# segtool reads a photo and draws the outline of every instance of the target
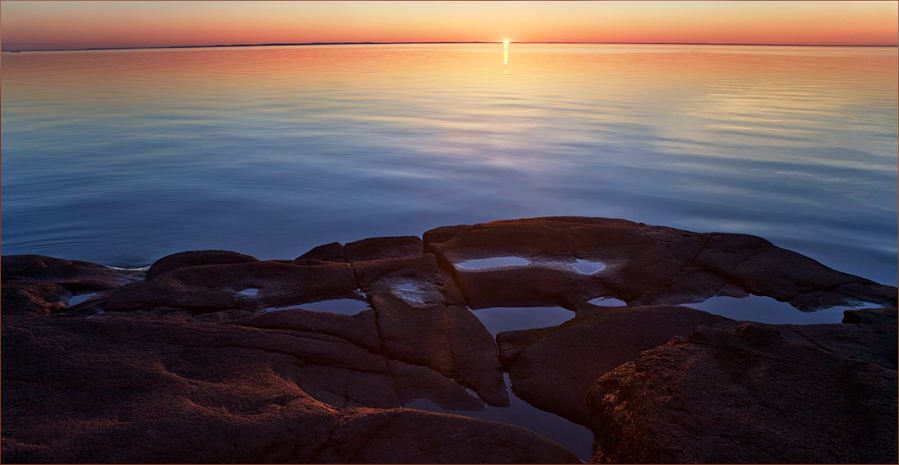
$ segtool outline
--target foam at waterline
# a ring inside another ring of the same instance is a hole
[[[526,266],[530,264],[530,261],[522,257],[508,256],[504,256],[502,257],[493,257],[482,259],[477,259],[469,260],[456,264],[456,267],[466,270],[475,270],[511,266]]]
[[[794,324],[798,325],[828,323],[842,323],[844,310],[856,310],[864,308],[879,308],[883,305],[859,302],[858,306],[846,306],[832,307],[809,312],[800,311],[785,302],[781,302],[769,297],[753,295],[741,298],[722,296],[716,296],[699,303],[680,304],[681,305],[740,321],[752,321],[773,324]]]

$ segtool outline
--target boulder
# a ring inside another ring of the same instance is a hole
[[[423,254],[423,244],[421,239],[416,236],[397,236],[395,237],[382,237],[370,238],[348,243],[345,245],[346,257],[347,262],[352,263],[360,261],[365,261],[389,258],[417,257]]]
[[[581,309],[573,319],[554,327],[498,333],[496,338],[500,352],[500,359],[512,382],[512,389],[518,397],[541,409],[561,416],[575,423],[586,425],[588,414],[586,399],[588,391],[596,380],[609,371],[638,357],[641,352],[664,344],[676,336],[688,336],[700,326],[734,329],[738,323],[729,319],[690,308],[671,306],[649,307],[598,307]]]
[[[255,257],[234,252],[219,250],[205,250],[201,251],[190,251],[171,254],[156,261],[147,271],[146,280],[150,281],[161,275],[170,271],[194,266],[231,264],[244,263],[258,261]]]
[[[880,310],[878,317],[855,316],[866,324],[792,326],[746,323],[733,330],[702,327],[686,338],[677,338],[608,373],[596,382],[589,393],[590,425],[595,434],[593,463],[895,463],[897,459],[897,431],[896,308]],[[885,358],[889,346],[894,351]]]
[[[332,243],[321,245],[314,248],[294,260],[299,264],[307,264],[306,260],[330,261],[339,262],[346,262],[344,250],[344,246],[338,242],[332,242]]]
[[[141,274],[130,270],[120,270],[93,263],[78,261],[72,261],[37,255],[11,255],[2,257],[2,300],[0,306],[4,315],[46,314],[66,310],[73,295],[113,289],[141,278]]]
[[[480,321],[464,306],[447,304],[447,300],[458,293],[452,282],[446,282],[433,254],[427,254],[411,258],[392,258],[352,263],[361,287],[368,297],[373,310],[384,353],[395,359],[428,367],[474,390],[488,405],[509,406],[509,399],[493,338]]]

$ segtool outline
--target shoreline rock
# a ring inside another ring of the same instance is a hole
[[[799,326],[746,323],[731,331],[701,327],[686,338],[676,338],[609,372],[595,383],[589,394],[590,423],[595,435],[592,463],[894,463],[898,459],[896,341],[896,308],[846,313],[859,323]]]
[[[813,260],[751,236],[693,232],[603,218],[551,217],[443,227],[415,236],[376,238],[318,246],[293,260],[262,260],[232,251],[188,251],[161,258],[144,273],[35,255],[2,257],[3,462],[396,462],[577,462],[575,455],[548,439],[515,426],[401,408],[421,397],[449,409],[476,410],[510,403],[502,372],[509,372],[513,391],[535,406],[594,429],[597,460],[699,460],[728,456],[708,454],[705,443],[684,441],[676,454],[651,441],[657,431],[670,431],[668,404],[630,401],[625,388],[639,382],[662,393],[676,380],[702,393],[688,367],[648,363],[652,354],[696,350],[712,364],[721,363],[717,347],[766,346],[785,361],[781,371],[802,373],[802,363],[840,368],[836,374],[813,373],[823,380],[851,372],[853,381],[828,387],[795,384],[821,400],[857,389],[875,400],[849,403],[895,421],[895,401],[881,395],[895,385],[896,359],[895,310],[846,312],[845,324],[791,327],[740,322],[675,305],[719,295],[768,295],[802,310],[864,301],[895,307],[898,289],[827,268]],[[473,312],[493,306],[548,306],[562,306],[576,313],[574,319],[559,326],[501,333],[494,339]],[[762,413],[732,434],[752,433],[755,423],[790,429],[770,418],[770,399],[739,391],[749,411]],[[335,299],[365,300],[369,309],[349,315],[304,310],[306,304]],[[499,257],[517,257],[528,265],[462,269],[460,262]],[[887,457],[858,452],[867,439],[852,436],[835,457],[849,460]],[[797,443],[755,458],[818,459]],[[828,441],[838,430],[823,428],[796,428],[811,443]],[[717,428],[697,411],[691,425],[714,436]],[[623,424],[615,414],[625,402],[641,422]],[[621,299],[628,307],[596,307],[588,302],[597,297]],[[633,366],[649,366],[663,377],[634,378]],[[781,378],[751,378],[756,390],[771,389]],[[696,394],[687,410],[715,397]],[[575,267],[586,260],[601,270],[589,273]],[[829,413],[832,418],[856,422],[854,414]],[[808,408],[792,421],[815,421]],[[701,364],[714,379],[731,379]],[[97,293],[71,306],[72,296]],[[633,455],[642,446],[651,455]],[[792,360],[799,352],[813,358]],[[720,381],[721,389],[737,389]]]

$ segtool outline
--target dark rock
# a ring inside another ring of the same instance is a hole
[[[604,296],[619,299],[631,305],[653,305],[697,302],[716,295],[744,296],[748,293],[773,297],[802,310],[838,305],[850,305],[859,301],[896,306],[897,288],[830,269],[807,257],[777,247],[762,238],[738,234],[698,233],[613,219],[568,217],[550,217],[438,228],[424,233],[425,251],[436,254],[442,268],[453,273],[471,308],[498,306],[557,305],[572,309],[580,308],[586,300]],[[532,262],[527,266],[466,270],[455,266],[463,261],[506,256],[522,257]],[[578,260],[598,261],[608,265],[604,270],[590,274],[580,273],[572,266]]]
[[[509,372],[513,390],[518,397],[543,410],[554,413],[579,424],[586,425],[588,413],[586,395],[597,378],[622,364],[635,359],[641,352],[664,344],[676,336],[686,337],[700,326],[705,326],[734,329],[739,323],[729,319],[690,308],[661,306],[663,307],[624,307],[585,309],[579,312],[575,318],[555,327],[498,333],[497,340],[504,369]]]
[[[421,239],[416,236],[398,236],[396,237],[382,237],[370,238],[348,243],[345,246],[346,256],[347,262],[351,263],[389,258],[417,257],[423,254],[423,244]]]
[[[439,403],[453,403],[468,396],[460,386],[429,370],[386,359],[341,338],[289,329],[260,329],[243,326],[187,322],[141,321],[120,318],[90,319],[4,316],[2,346],[3,424],[2,459],[4,463],[264,463],[287,462],[321,463],[428,462],[576,462],[575,456],[555,443],[521,428],[463,417],[392,408],[425,389]],[[355,408],[363,404],[382,408]]]
[[[218,265],[244,263],[258,261],[255,257],[234,252],[219,250],[205,250],[201,251],[190,251],[171,254],[156,261],[147,271],[146,280],[150,281],[154,279],[158,276],[171,271],[183,268],[206,265]]]
[[[338,242],[332,242],[332,243],[321,245],[314,248],[294,260],[299,264],[304,264],[306,260],[314,260],[340,262],[346,262],[344,250],[344,246]]]
[[[135,274],[126,270],[118,270],[97,264],[79,261],[71,261],[37,255],[11,255],[2,257],[2,302],[0,306],[4,315],[46,314],[52,312],[64,311],[73,295],[94,291],[103,291],[115,288],[136,279]]]
[[[203,265],[177,269],[158,276],[152,281],[138,282],[109,291],[105,310],[128,311],[158,307],[171,307],[185,309],[195,312],[210,312],[231,309],[258,310],[263,308],[284,306],[338,298],[357,298],[357,285],[350,265],[343,263],[321,262],[315,265],[301,266],[289,262],[267,261],[252,261],[243,263],[218,265]],[[243,295],[239,293],[248,289],[258,289],[256,295]]]
[[[23,315],[34,314],[43,315],[64,310],[67,306],[66,302],[70,300],[73,295],[65,286],[51,282],[31,282],[25,283],[14,281],[10,283],[4,281],[2,285],[2,301],[0,305],[3,315]]]
[[[589,393],[590,425],[595,434],[593,463],[895,463],[897,459],[897,375],[894,349],[890,358],[885,360],[882,345],[891,332],[895,349],[896,309],[878,311],[886,324],[866,327],[854,324],[793,326],[747,323],[732,331],[702,327],[685,339],[677,338],[663,346],[645,352],[633,362],[620,366],[599,379]]]
[[[753,236],[685,231],[610,219],[556,217],[437,228],[419,237],[388,237],[319,246],[294,260],[260,260],[230,251],[197,251],[171,255],[155,262],[142,281],[141,272],[34,255],[2,257],[2,462],[496,462],[575,462],[574,455],[536,434],[507,425],[400,408],[416,399],[428,399],[445,409],[476,410],[510,403],[501,370],[508,369],[516,393],[532,404],[594,428],[597,461],[896,461],[897,310],[846,311],[843,325],[776,326],[738,323],[687,308],[646,305],[694,302],[716,295],[769,295],[804,310],[863,301],[896,305],[897,288],[844,274]],[[469,307],[558,305],[577,312],[575,319],[557,327],[498,334],[499,347]],[[350,316],[283,308],[339,298],[365,299],[372,308]],[[524,257],[531,264],[470,270],[455,266],[467,260],[505,256]],[[631,307],[599,308],[587,303],[598,296],[625,300]],[[584,259],[607,267],[594,273],[578,271]],[[69,305],[74,294],[98,293],[78,305]]]
[[[133,275],[126,270],[117,270],[98,264],[80,261],[71,261],[37,255],[13,255],[2,257],[2,283],[13,283],[52,282],[63,286],[72,292],[104,291],[126,284],[134,279]]]
[[[475,391],[489,405],[504,406],[510,403],[492,335],[467,308],[457,305],[447,305],[447,295],[454,296],[458,292],[451,283],[445,282],[432,253],[412,258],[400,258],[355,262],[353,266],[362,289],[368,296],[374,311],[384,353],[395,359],[429,367]]]

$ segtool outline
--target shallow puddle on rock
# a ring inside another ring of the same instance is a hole
[[[249,288],[238,292],[238,294],[246,296],[256,296],[258,293],[259,289],[257,288]]]
[[[406,300],[421,301],[421,295],[423,291],[419,285],[415,282],[407,281],[395,285],[391,289],[394,294]]]
[[[479,259],[469,260],[456,264],[456,267],[466,270],[477,270],[491,268],[510,266],[526,266],[531,262],[524,258],[512,256],[507,256],[505,257],[494,257],[483,259]]]
[[[740,321],[752,321],[773,324],[794,324],[798,325],[828,323],[842,323],[844,310],[855,310],[863,308],[879,308],[883,305],[871,304],[866,304],[856,307],[847,306],[833,307],[810,312],[805,312],[798,310],[785,302],[780,302],[770,297],[752,295],[741,298],[722,296],[713,297],[699,303],[682,304],[682,305]]]
[[[367,302],[354,299],[334,299],[324,301],[275,307],[267,307],[263,312],[265,313],[293,309],[298,309],[339,314],[354,315],[363,311],[371,309]]]
[[[354,315],[365,310],[372,310],[367,302],[354,299],[335,299],[299,305],[293,307],[298,307],[304,310],[316,311],[350,315]]]
[[[588,303],[597,306],[607,306],[612,307],[623,306],[627,306],[627,303],[618,299],[612,298],[600,297],[589,300]]]
[[[426,307],[443,301],[443,295],[441,290],[434,284],[429,282],[405,279],[397,281],[385,281],[393,294],[415,307]]]
[[[73,306],[88,300],[100,294],[95,292],[94,293],[90,293],[77,295],[72,297],[69,303],[69,306]]]
[[[602,262],[577,259],[573,266],[577,271],[583,274],[592,274],[602,270],[606,268],[606,265]]]
[[[495,307],[476,310],[471,311],[482,323],[494,337],[501,332],[528,329],[542,328],[556,326],[575,317],[575,312],[559,307]]]
[[[585,463],[589,463],[593,435],[591,431],[585,427],[576,424],[554,414],[537,409],[519,398],[509,388],[510,400],[510,407],[494,407],[487,405],[484,411],[474,412],[443,409],[437,406],[427,399],[417,399],[403,407],[433,412],[444,413],[499,422],[523,427],[553,440],[574,453]],[[508,374],[504,373],[506,385],[511,387],[511,382]]]

